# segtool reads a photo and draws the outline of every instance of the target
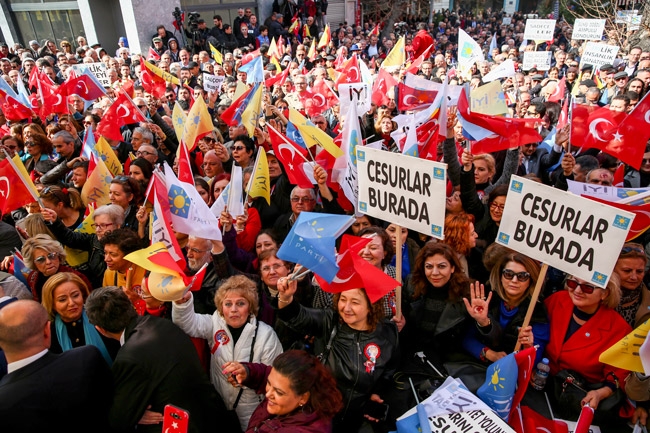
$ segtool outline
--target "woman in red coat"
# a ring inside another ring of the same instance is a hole
[[[619,276],[613,274],[606,288],[601,288],[569,275],[565,281],[565,290],[551,295],[545,302],[548,311],[551,333],[550,340],[546,348],[546,355],[550,362],[552,376],[565,369],[572,370],[582,375],[589,384],[602,384],[600,388],[589,390],[581,402],[582,406],[588,404],[597,411],[601,402],[615,393],[619,386],[623,386],[628,371],[599,362],[600,354],[615,344],[633,330],[614,309],[618,305],[620,296]],[[579,413],[580,408],[575,408]]]
[[[255,390],[259,393],[265,392],[266,397],[251,416],[246,433],[331,433],[332,417],[342,408],[342,397],[336,386],[336,382],[330,373],[317,358],[303,351],[291,350],[278,356],[273,363],[273,367],[254,363],[226,363],[223,367],[223,374],[229,377],[229,382],[235,386],[246,386]]]

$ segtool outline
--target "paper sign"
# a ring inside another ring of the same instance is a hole
[[[98,80],[104,88],[111,86],[111,82],[107,72],[107,69],[105,64],[101,62],[96,63],[88,63],[72,65],[73,70],[79,75],[79,74],[83,73],[83,70],[86,69],[93,73]]]
[[[570,192],[576,195],[581,195],[593,197],[604,200],[611,201],[617,201],[638,195],[642,193],[648,192],[650,188],[620,188],[611,186],[607,186],[595,184],[590,184],[568,180],[569,192]],[[650,197],[646,197],[627,203],[631,205],[639,205],[648,203]]]
[[[445,204],[446,196],[446,177],[447,165],[440,163],[395,153],[363,147],[357,147],[357,158],[359,201],[358,208],[359,212],[387,221],[395,223],[412,230],[441,239],[444,235]]]
[[[618,257],[617,254],[603,254],[604,251],[619,251],[624,243],[635,215],[612,207],[517,176],[512,176],[505,206],[496,241],[505,246],[600,287],[606,287]]]
[[[514,433],[514,430],[502,419],[497,414],[490,410],[475,410],[477,411],[460,412],[429,418],[429,425],[432,432],[459,433],[464,433],[468,432],[477,433],[485,433],[497,431],[505,433],[510,432]]]
[[[613,64],[619,49],[619,47],[602,43],[598,43],[589,41],[591,42],[587,42],[580,63],[580,67],[586,64],[594,66],[594,68],[598,68],[606,64]]]
[[[372,86],[365,83],[353,83],[351,84],[340,84],[338,88],[339,93],[340,109],[342,113],[347,113],[350,104],[353,100],[357,105],[357,113],[367,113],[371,108]]]
[[[553,39],[554,32],[556,20],[542,19],[527,19],[525,26],[524,34],[523,38],[529,40],[534,40],[549,41]]]
[[[646,358],[644,363],[640,355],[642,346],[645,342],[650,328],[650,320],[647,320],[600,355],[599,362],[634,372],[638,372],[642,373],[646,372],[645,366],[650,360]]]
[[[572,40],[600,40],[603,33],[606,21],[605,19],[577,19],[576,18],[572,35]]]
[[[511,23],[512,18],[510,17],[503,17],[502,20],[502,24],[506,25],[510,25]]]
[[[500,81],[493,81],[488,84],[478,87],[470,92],[471,111],[491,115],[500,115],[508,113],[508,109]]]
[[[551,59],[552,53],[549,51],[540,51],[528,52],[524,52],[523,64],[522,69],[526,72],[534,67],[538,70],[543,71],[549,70],[551,66]]]
[[[208,74],[203,73],[203,86],[206,91],[210,92],[214,92],[221,93],[222,86],[225,76],[220,76]]]

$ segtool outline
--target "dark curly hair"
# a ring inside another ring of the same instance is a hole
[[[455,269],[451,276],[449,283],[450,287],[449,296],[451,301],[456,301],[464,297],[469,295],[469,279],[464,273],[456,251],[449,245],[439,242],[428,242],[421,249],[416,258],[411,281],[414,287],[414,291],[413,298],[416,299],[425,294],[432,287],[425,274],[425,261],[430,257],[437,255],[442,255]]]

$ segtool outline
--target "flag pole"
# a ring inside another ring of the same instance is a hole
[[[395,316],[397,320],[401,320],[402,308],[401,310],[402,274],[402,248],[401,231],[402,227],[400,225],[396,225],[396,280],[400,283],[395,289],[395,295],[396,297],[395,302],[396,308],[396,312]]]
[[[524,328],[528,326],[532,317],[539,295],[543,286],[549,264],[543,263],[541,267],[534,291],[532,294],[529,306],[523,323],[520,328]],[[521,346],[520,342],[518,340],[514,349],[515,352],[519,350]]]

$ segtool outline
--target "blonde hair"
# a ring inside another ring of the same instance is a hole
[[[236,275],[229,278],[220,286],[215,295],[214,300],[217,309],[220,315],[223,317],[223,302],[226,296],[231,292],[236,292],[238,293],[249,302],[249,313],[256,316],[258,312],[259,306],[257,286],[255,282],[242,275]]]
[[[620,279],[619,275],[615,272],[613,272],[608,283],[606,287],[608,292],[606,298],[601,301],[603,305],[609,308],[614,309],[619,305],[621,297]]]
[[[75,283],[82,293],[84,303],[89,294],[89,289],[85,282],[76,274],[69,272],[62,272],[49,277],[43,287],[42,294],[42,300],[41,302],[43,306],[47,311],[50,320],[53,320],[56,314],[54,307],[54,291],[62,284],[68,282]]]
[[[473,156],[474,161],[480,160],[485,161],[488,171],[490,180],[493,180],[492,179],[496,172],[496,165],[495,160],[493,156],[489,154],[479,154]]]
[[[44,234],[38,234],[27,239],[24,244],[21,252],[24,258],[24,262],[27,267],[35,271],[36,269],[33,258],[36,249],[41,249],[49,253],[53,252],[58,254],[61,263],[65,262],[66,253],[60,242],[53,239],[48,235]]]

